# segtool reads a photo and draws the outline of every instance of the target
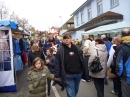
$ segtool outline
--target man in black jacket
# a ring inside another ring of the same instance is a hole
[[[79,85],[81,78],[85,79],[86,80],[87,75],[86,77],[87,72],[86,71],[86,67],[83,62],[83,56],[82,52],[79,47],[71,43],[72,39],[71,35],[69,33],[65,33],[67,34],[64,34],[63,39],[64,43],[61,44],[57,52],[56,56],[55,65],[56,63],[55,67],[56,71],[55,69],[55,76],[57,79],[57,81],[60,77],[61,79],[61,80],[65,86],[66,87],[67,97],[76,97],[77,93],[78,93]]]

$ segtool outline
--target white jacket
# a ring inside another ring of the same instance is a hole
[[[107,64],[106,66],[107,60],[107,55],[108,55],[105,44],[99,44],[97,45],[96,45],[94,49],[93,48],[92,53],[89,58],[88,66],[92,66],[91,65],[93,61],[97,55],[97,53],[96,48],[98,50],[99,58],[100,58],[100,62],[103,68],[104,69],[99,72],[95,73],[89,72],[89,75],[95,78],[102,78],[106,77],[107,69]]]
[[[115,52],[114,48],[112,47],[117,45],[113,44],[110,49],[109,54],[109,58],[107,62],[107,67],[108,69],[111,65],[113,61],[113,56]]]
[[[83,53],[86,54],[91,55],[92,51],[92,50],[94,47],[93,48],[93,44],[90,40],[86,40],[84,44],[84,46]]]

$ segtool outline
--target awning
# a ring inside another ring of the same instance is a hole
[[[130,22],[118,22],[120,23],[111,24],[103,26],[98,27],[91,30],[87,31],[84,33],[82,34],[90,34],[88,35],[95,34],[100,34],[109,33],[116,32],[120,32],[125,28],[130,28]]]
[[[113,12],[109,11],[107,12],[102,14],[94,18],[88,22],[77,28],[76,29],[76,30],[85,29],[85,31],[92,29],[96,27],[108,24],[114,23],[118,21],[118,20],[122,20],[123,19],[123,15]]]
[[[24,35],[29,36],[30,36],[30,33],[24,30]]]
[[[21,27],[18,28],[22,33],[24,35],[30,36],[30,33],[26,31]]]
[[[6,20],[0,20],[0,26],[10,26],[10,28],[15,29],[17,29],[18,25],[19,24],[14,21]]]
[[[23,28],[19,27],[16,29],[11,29],[13,34],[23,34],[24,31]]]

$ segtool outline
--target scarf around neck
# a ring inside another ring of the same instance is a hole
[[[130,36],[126,36],[121,38],[122,42],[130,42]]]

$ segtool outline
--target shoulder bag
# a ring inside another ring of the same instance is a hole
[[[91,65],[89,69],[90,72],[95,73],[99,72],[103,69],[101,63],[100,62],[99,53],[98,55],[98,50],[96,48],[97,54],[97,55]]]

